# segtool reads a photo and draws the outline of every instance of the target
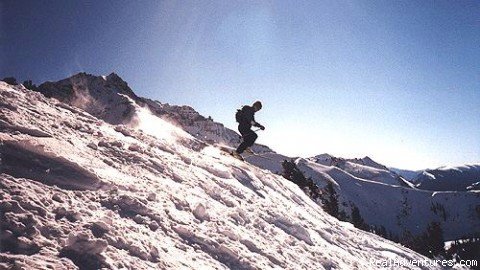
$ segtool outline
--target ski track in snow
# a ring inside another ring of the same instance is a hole
[[[370,269],[369,260],[399,259],[423,260],[424,257],[406,248],[375,235],[361,231],[328,215],[294,184],[277,175],[221,154],[215,147],[205,145],[176,127],[158,122],[156,129],[168,129],[158,137],[126,126],[112,126],[82,111],[18,86],[10,86],[0,81],[0,131],[2,161],[0,179],[1,239],[0,270],[12,267],[67,269],[87,269],[103,267],[117,269]]]

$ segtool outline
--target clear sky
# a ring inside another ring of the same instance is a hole
[[[385,165],[411,169],[480,162],[480,1],[346,1],[342,0],[322,1],[116,1],[2,1],[0,5],[1,14],[0,37],[0,77],[13,76],[20,80],[31,79],[36,83],[64,78],[81,71],[103,76],[114,71],[127,81],[138,95],[174,104],[189,104],[204,115],[235,129],[234,112],[242,105],[261,99],[265,108],[255,116],[267,129],[260,133],[259,141],[286,155],[307,157],[325,152],[342,157],[362,157],[367,155]]]

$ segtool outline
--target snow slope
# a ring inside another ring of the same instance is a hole
[[[206,118],[189,106],[184,106],[170,105],[167,103],[162,103],[158,101],[154,101],[147,99],[142,99],[153,113],[158,116],[169,121],[176,123],[187,132],[196,138],[210,144],[222,144],[232,146],[240,144],[240,135],[234,131],[227,128],[222,124],[214,121],[210,118]]]
[[[190,106],[179,106],[152,100],[137,96],[128,85],[117,74],[113,73],[107,76],[96,76],[85,73],[78,73],[68,78],[55,82],[47,82],[40,85],[37,90],[48,97],[53,97],[63,102],[86,111],[92,115],[112,124],[130,123],[133,117],[134,107],[132,101],[137,104],[149,108],[154,115],[178,126],[196,138],[201,140],[210,144],[216,143],[231,146],[237,146],[240,142],[240,137],[236,132],[227,128],[222,124],[214,121],[201,115]],[[232,111],[232,120],[234,116],[234,111]]]
[[[450,190],[455,191],[463,191],[473,189],[478,189],[478,185],[480,184],[480,164],[472,164],[453,167],[441,167],[436,169],[423,171],[416,177],[412,181],[418,189],[444,191]]]
[[[323,187],[329,182],[333,183],[339,196],[339,206],[349,215],[352,208],[352,203],[357,207],[366,223],[370,225],[382,226],[394,234],[401,237],[410,233],[418,235],[424,232],[431,221],[439,222],[443,230],[443,235],[446,240],[460,239],[470,237],[480,237],[480,192],[476,191],[464,192],[435,192],[392,185],[364,179],[335,166],[321,164],[303,159],[297,159],[296,164],[306,177],[310,177],[316,182],[318,186]]]
[[[104,267],[116,269],[271,269],[368,269],[370,260],[400,259],[421,260],[426,258],[406,248],[372,234],[361,231],[328,215],[296,186],[279,176],[221,154],[219,150],[196,139],[182,130],[159,118],[151,118],[152,114],[128,100],[139,128],[109,124],[84,111],[45,97],[38,93],[0,82],[0,147],[1,157],[0,192],[1,238],[0,269],[20,268],[89,269]]]

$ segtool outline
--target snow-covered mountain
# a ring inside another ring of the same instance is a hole
[[[471,165],[466,165],[454,167],[441,167],[437,169],[423,171],[411,181],[420,189],[442,191],[461,191],[479,189],[480,181],[480,164],[469,164]]]
[[[325,153],[306,159],[312,162],[328,166],[333,166],[338,168],[347,173],[366,180],[378,182],[396,186],[401,186],[414,188],[414,184],[413,184],[395,172],[390,170],[385,166],[374,161],[370,157],[347,159],[336,157]],[[269,170],[274,173],[278,174],[282,174],[283,169],[282,162],[286,160],[298,159],[279,154],[268,149],[263,152],[260,151],[260,155],[252,156],[245,159],[249,162],[261,168]]]
[[[428,225],[432,222],[438,222],[443,230],[443,236],[446,240],[461,239],[471,237],[480,237],[480,191],[459,192],[451,191],[436,192],[399,186],[394,183],[389,184],[381,181],[373,181],[363,177],[361,173],[353,173],[331,165],[300,158],[296,160],[297,166],[307,177],[311,177],[319,187],[324,187],[329,183],[333,184],[338,195],[339,201],[339,208],[350,215],[354,207],[358,208],[365,222],[369,225],[384,228],[395,236],[400,238],[411,235],[419,235],[426,231]]]
[[[40,85],[36,90],[42,93],[48,97],[53,97],[63,102],[86,111],[92,115],[112,124],[130,123],[133,119],[132,113],[134,110],[132,101],[139,105],[149,109],[154,115],[159,117],[180,127],[193,136],[201,140],[210,144],[223,144],[231,147],[237,145],[240,141],[239,135],[234,131],[227,128],[222,124],[214,121],[201,115],[190,106],[179,106],[139,97],[135,94],[125,81],[122,80],[117,74],[113,73],[107,76],[96,76],[85,73],[79,73],[66,79],[55,82],[47,82]]]
[[[339,221],[327,214],[294,184],[277,175],[224,155],[218,148],[204,143],[169,122],[155,116],[127,93],[120,93],[125,99],[118,103],[133,109],[125,116],[135,120],[135,126],[115,125],[98,118],[78,107],[74,107],[18,86],[12,86],[0,81],[0,151],[1,155],[0,208],[1,221],[0,242],[0,269],[96,269],[102,267],[117,269],[307,269],[370,269],[372,260],[425,260],[422,256],[402,246]],[[86,105],[90,111],[103,115],[101,111]],[[105,118],[113,122],[125,123],[122,119]],[[418,267],[406,264],[405,269]],[[422,269],[437,268],[431,265]]]
[[[333,183],[339,198],[339,208],[345,212],[347,216],[351,216],[352,210],[357,207],[367,225],[385,229],[394,238],[401,239],[422,234],[432,222],[439,222],[443,231],[443,237],[448,240],[480,237],[480,192],[475,192],[473,185],[468,192],[457,192],[453,191],[435,192],[420,189],[392,170],[368,157],[352,159],[345,159],[326,154],[322,154],[306,159],[296,157],[296,164],[306,177],[311,177],[320,188],[324,188],[328,182]],[[276,153],[267,154],[267,159],[260,158],[251,163],[274,172],[278,171],[282,161],[288,159]]]
[[[125,81],[122,80],[117,74],[113,73],[107,76],[95,76],[85,73],[79,73],[68,78],[55,82],[46,82],[40,85],[37,90],[46,96],[55,98],[62,102],[84,110],[92,115],[112,124],[116,124],[129,123],[134,115],[134,105],[130,100],[138,102],[142,101],[135,94]]]

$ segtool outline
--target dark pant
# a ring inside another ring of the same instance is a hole
[[[240,124],[238,128],[239,131],[242,136],[243,141],[242,142],[238,147],[236,151],[236,152],[240,154],[243,153],[246,148],[251,147],[254,143],[258,136],[252,129],[251,131],[251,125],[244,125]]]

